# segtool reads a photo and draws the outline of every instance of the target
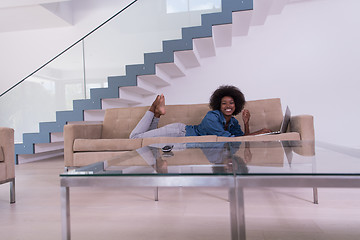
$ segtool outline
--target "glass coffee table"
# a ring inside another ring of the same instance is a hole
[[[61,182],[62,228],[62,239],[71,239],[70,222],[70,187],[150,187],[155,189],[155,200],[158,200],[158,187],[210,187],[225,188],[229,190],[231,238],[245,240],[245,222],[243,189],[261,187],[297,187],[313,189],[314,193],[314,203],[318,202],[317,187],[346,188],[360,188],[360,153],[342,153],[325,147],[315,147],[314,142],[306,141],[275,141],[273,142],[225,142],[201,143],[154,144],[136,150],[123,153],[118,157],[76,169],[60,174]]]

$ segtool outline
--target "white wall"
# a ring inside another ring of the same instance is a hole
[[[233,39],[233,47],[218,49],[216,58],[201,59],[202,67],[190,70],[190,77],[174,79],[173,86],[160,90],[167,95],[167,103],[202,103],[207,102],[211,92],[221,84],[233,84],[242,89],[248,100],[276,97],[281,97],[284,107],[287,103],[295,114],[314,114],[317,140],[340,145],[360,148],[360,142],[356,139],[360,132],[356,125],[360,118],[360,114],[357,105],[360,101],[357,91],[359,87],[359,76],[360,50],[358,42],[360,42],[360,18],[356,12],[360,5],[359,0],[313,0],[287,4],[281,15],[269,17],[264,26],[252,27],[248,36]],[[62,29],[54,29],[0,34],[0,62],[1,66],[0,93],[54,56],[108,17],[111,11],[115,13],[116,5],[126,5],[114,0],[101,1],[102,8],[95,0],[85,2],[78,0],[76,4],[75,26]]]

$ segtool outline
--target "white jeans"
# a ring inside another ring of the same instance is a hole
[[[137,125],[133,130],[130,135],[130,138],[139,138],[162,137],[184,137],[186,133],[186,128],[185,130],[186,125],[182,123],[175,123],[169,124],[159,128],[157,128],[159,120],[159,118],[154,117],[154,113],[150,111],[147,111]]]

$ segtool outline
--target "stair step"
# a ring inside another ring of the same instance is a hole
[[[93,121],[80,121],[68,122],[67,125],[74,124],[90,124],[88,125],[95,124],[102,124],[104,119],[105,118],[102,118],[96,121],[95,120]],[[101,110],[104,112],[105,114],[105,110]]]
[[[85,110],[84,113],[84,121],[90,123],[88,124],[96,123],[98,121],[103,121],[105,113],[105,110],[101,109],[97,109],[99,110]]]
[[[142,95],[141,92],[145,92],[140,88],[139,88],[135,90],[135,88],[126,87],[123,87],[119,88],[119,99],[122,99],[127,100],[132,102],[134,102],[129,104],[137,104],[141,103],[143,98],[144,98],[144,95],[152,95],[156,94],[153,92],[150,94],[146,94]]]
[[[176,78],[185,76],[183,69],[176,64],[174,63],[159,63],[161,64],[156,64],[156,67],[162,71],[166,74],[171,78]]]
[[[251,20],[251,26],[257,26],[262,25],[265,23],[266,19],[269,14],[271,7],[274,1],[275,0],[254,0],[253,3],[253,16]]]
[[[63,137],[63,132],[53,132],[50,134],[50,138],[52,143],[59,142],[63,142],[64,138]]]
[[[135,106],[141,103],[141,102],[126,99],[116,98],[111,98],[109,99],[103,99],[102,102],[102,109],[116,108],[127,107]]]
[[[233,26],[232,28],[233,32],[233,36],[244,36],[248,35],[249,30],[252,17],[252,11],[241,11],[237,12],[234,12],[233,15]]]
[[[121,89],[125,90],[134,94],[145,96],[154,95],[157,91],[157,87],[149,82],[137,77],[137,86],[131,86],[121,87]]]
[[[274,1],[270,9],[269,14],[270,15],[272,15],[281,14],[281,13],[285,6],[288,2],[290,0],[277,0],[275,1]]]
[[[216,55],[215,45],[212,37],[208,37],[206,38],[201,38],[195,39],[193,40],[194,44],[194,47],[198,53],[201,59],[202,58],[217,56]]]
[[[180,51],[174,52],[176,58],[182,63],[185,68],[193,68],[201,66],[199,61],[198,56],[194,51],[195,50],[187,50],[185,51]]]
[[[217,25],[212,27],[214,42],[216,47],[228,47],[232,45],[232,24],[225,24],[221,25]]]
[[[35,153],[43,153],[51,151],[60,150],[62,150],[64,147],[64,143],[62,140],[61,142],[47,143],[45,143],[35,144]]]
[[[168,77],[163,77],[166,75],[163,73],[159,73],[162,71],[159,69],[156,70],[156,75],[143,75],[137,76],[137,79],[141,79],[141,80],[149,83],[157,87],[157,88],[166,87],[164,86],[169,86],[170,84],[167,78]]]

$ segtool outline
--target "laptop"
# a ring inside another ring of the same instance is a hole
[[[283,119],[280,129],[280,130],[272,132],[260,134],[254,135],[257,136],[266,135],[270,135],[284,133],[286,132],[290,121],[291,116],[291,112],[288,106],[287,105],[286,109]]]

